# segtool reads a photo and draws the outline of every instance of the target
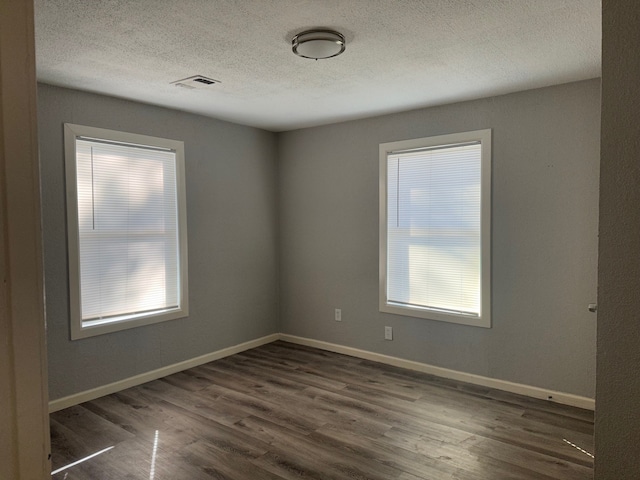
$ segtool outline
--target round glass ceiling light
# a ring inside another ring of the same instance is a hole
[[[292,44],[292,49],[295,54],[302,57],[318,60],[334,57],[344,52],[346,45],[344,36],[338,32],[330,30],[310,30],[302,32],[293,37]]]

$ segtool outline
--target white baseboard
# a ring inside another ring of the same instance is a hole
[[[422,363],[340,345],[286,334],[280,334],[279,338],[284,341],[317,348],[407,369],[421,372],[441,377],[527,396],[539,399],[549,400],[553,402],[591,410],[595,410],[595,399],[552,390],[477,375],[444,368]]]
[[[49,402],[49,411],[50,413],[113,393],[182,371],[197,366],[276,341],[280,338],[280,334],[273,334],[246,342],[164,367],[118,381],[109,384],[68,396]]]
[[[595,410],[595,400],[590,398],[482,376],[458,371],[345,346],[317,340],[285,334],[273,334],[223,349],[105,385],[55,400],[49,402],[50,413],[154,380],[197,366],[279,340],[321,349],[433,375],[441,377],[527,396],[591,410]]]

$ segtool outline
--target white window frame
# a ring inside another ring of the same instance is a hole
[[[180,318],[188,316],[188,275],[185,175],[184,160],[184,143],[179,141],[86,126],[64,123],[67,211],[68,260],[69,268],[70,322],[71,339],[75,340]],[[159,310],[137,315],[133,314],[120,316],[115,319],[98,322],[83,322],[81,302],[80,248],[78,213],[76,162],[76,142],[78,138],[92,139],[171,150],[175,152],[176,170],[178,234],[179,304],[177,308]]]
[[[380,163],[379,180],[379,308],[381,312],[486,328],[491,328],[491,129],[480,130],[385,143],[379,145],[379,157]],[[474,315],[450,312],[424,307],[411,306],[390,302],[387,297],[387,175],[388,158],[390,154],[404,151],[467,143],[477,141],[481,142],[481,200],[480,215],[481,241],[480,315]]]

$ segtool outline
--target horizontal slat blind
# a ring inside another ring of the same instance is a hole
[[[456,145],[441,148],[388,154],[387,170],[387,300],[391,303],[480,316],[481,249],[481,143],[472,144]]]
[[[177,307],[180,299],[179,290],[178,224],[177,214],[176,161],[175,152],[78,138],[76,142],[76,165],[81,282],[81,308],[83,321],[130,315]]]

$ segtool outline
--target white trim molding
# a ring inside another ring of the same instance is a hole
[[[595,399],[576,395],[503,380],[483,376],[449,369],[418,362],[372,352],[341,345],[307,338],[284,334],[280,334],[279,338],[284,341],[317,348],[398,367],[429,374],[440,377],[505,391],[530,397],[595,411]]]
[[[495,389],[562,404],[595,411],[595,399],[571,394],[453,370],[337,344],[285,334],[272,334],[260,338],[223,349],[115,382],[49,402],[50,413],[107,395],[213,361],[226,357],[279,340],[351,356],[454,380]]]
[[[49,402],[49,412],[51,413],[88,401],[126,389],[136,386],[191,368],[223,358],[276,341],[280,338],[280,334],[272,334],[267,336],[256,339],[180,362],[157,369],[92,389],[74,394]]]

